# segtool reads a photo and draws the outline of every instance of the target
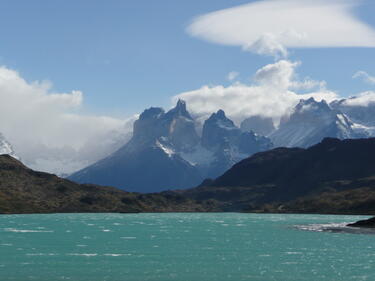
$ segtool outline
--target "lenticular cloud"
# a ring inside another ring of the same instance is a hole
[[[187,29],[190,35],[216,43],[228,45],[237,45],[246,50],[261,54],[283,57],[287,56],[286,48],[295,47],[299,48],[314,47],[375,47],[375,30],[357,18],[352,12],[354,7],[360,4],[360,1],[352,0],[266,0],[217,11],[202,15],[194,19]]]

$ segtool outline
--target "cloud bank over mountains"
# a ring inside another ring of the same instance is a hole
[[[108,116],[86,115],[81,113],[83,105],[83,94],[79,91],[73,91],[69,93],[56,93],[51,90],[51,84],[47,82],[28,82],[20,76],[19,72],[0,66],[0,130],[14,147],[15,152],[19,155],[24,163],[35,169],[61,174],[76,171],[105,157],[119,148],[127,142],[131,136],[133,123],[136,117],[122,120]],[[174,105],[179,98],[185,100],[189,110],[198,121],[203,121],[212,113],[222,108],[229,117],[238,124],[245,118],[256,115],[273,118],[276,123],[296,105],[300,99],[307,99],[311,97],[318,101],[325,100],[329,102],[342,98],[335,92],[326,88],[326,81],[317,81],[310,78],[298,79],[297,69],[302,63],[288,60],[281,60],[274,63],[268,64],[256,71],[249,84],[240,83],[236,81],[238,74],[234,72],[229,75],[231,79],[231,86],[204,86],[198,89],[178,94],[171,99]],[[375,104],[375,92],[367,91],[344,101],[345,106],[366,106]]]
[[[51,84],[47,82],[28,82],[22,78],[18,72],[3,66],[0,69],[0,130],[12,144],[15,150],[25,163],[36,169],[48,170],[59,173],[70,172],[82,166],[97,160],[107,154],[117,143],[121,143],[124,136],[132,127],[126,125],[126,121],[107,116],[84,115],[79,113],[83,102],[83,94],[79,91],[73,91],[69,93],[55,93],[51,91]]]
[[[375,105],[375,92],[373,91],[367,91],[362,93],[361,93],[356,96],[349,98],[344,101],[344,105],[348,106],[352,106],[367,107],[371,105]]]
[[[227,87],[221,85],[215,86],[204,86],[199,89],[182,93],[173,97],[172,103],[174,103],[179,99],[185,100],[190,111],[196,116],[203,118],[219,109],[223,109],[237,124],[247,117],[255,115],[261,115],[267,117],[272,117],[276,122],[302,99],[306,99],[313,97],[318,101],[324,99],[328,102],[340,98],[336,93],[327,89],[325,81],[316,81],[309,78],[302,80],[296,79],[297,75],[296,70],[301,63],[287,60],[280,60],[280,61],[264,66],[256,72],[253,78],[254,83],[249,85],[236,82]],[[296,90],[311,90],[307,93],[299,94]]]
[[[191,35],[215,43],[227,45],[239,46],[248,51],[263,55],[271,55],[279,58],[288,56],[287,48],[339,47],[375,47],[375,29],[358,19],[353,12],[355,7],[360,5],[361,1],[353,0],[264,0],[235,7],[212,12],[196,17],[187,28],[187,32]]]

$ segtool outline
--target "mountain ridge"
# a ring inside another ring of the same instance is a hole
[[[360,202],[372,202],[375,195],[375,170],[375,138],[342,140],[331,138],[326,138],[321,142],[309,148],[277,148],[264,152],[260,152],[239,162],[221,176],[212,181],[208,181],[196,188],[182,192],[185,196],[198,200],[214,199],[218,201],[222,209],[229,211],[241,211],[239,210],[270,212],[287,212],[292,210],[296,212],[309,212],[348,213],[349,200],[360,206]],[[322,199],[333,200],[332,198],[338,198],[335,203],[323,205],[320,200],[323,193]],[[374,208],[364,207],[361,212],[375,213],[375,204]],[[279,206],[284,206],[284,210],[279,210]],[[304,204],[295,204],[304,200]],[[338,206],[339,202],[342,206]]]
[[[145,194],[127,192],[111,187],[75,183],[48,173],[38,172],[29,169],[20,162],[8,155],[0,155],[0,213],[35,213],[68,212],[191,212],[224,212],[229,211],[242,212],[285,213],[375,214],[375,142],[375,138],[366,139],[344,140],[327,138],[320,143],[307,149],[299,148],[278,148],[256,154],[241,161],[215,180],[206,180],[196,188]]]
[[[174,108],[166,112],[161,108],[152,107],[145,110],[135,122],[133,136],[127,144],[108,157],[70,176],[69,179],[82,183],[91,183],[114,186],[131,191],[144,192],[156,192],[168,189],[178,189],[196,186],[206,177],[216,177],[240,160],[258,151],[265,150],[271,147],[271,142],[265,137],[261,137],[251,132],[244,132],[236,126],[231,120],[227,118],[222,110],[212,114],[205,122],[203,126],[202,137],[197,134],[194,120],[188,112],[184,101],[179,100]]]

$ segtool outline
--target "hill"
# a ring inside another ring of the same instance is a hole
[[[199,187],[183,192],[184,195],[196,200],[216,199],[223,210],[234,211],[242,210],[265,212],[300,212],[323,213],[375,213],[375,138],[368,139],[342,140],[331,138],[325,138],[322,142],[307,149],[297,148],[278,148],[265,152],[261,152],[241,161],[215,180],[205,182]]]
[[[116,189],[116,188],[93,185],[77,184],[69,180],[63,179],[51,174],[33,171],[22,164],[22,163],[8,155],[0,155],[0,213],[33,213],[76,212],[148,212],[185,211],[207,211],[211,208],[208,204],[206,208],[202,202],[199,204],[193,200],[174,193],[165,192],[158,194],[145,194],[131,193]]]
[[[279,148],[259,153],[241,161],[215,180],[206,180],[198,187],[186,190],[179,190],[144,194],[128,192],[114,188],[94,185],[80,184],[50,174],[34,171],[25,167],[22,163],[8,155],[0,155],[0,213],[38,213],[61,212],[185,212],[233,211],[256,212],[301,213],[367,214],[375,214],[375,139],[342,140],[329,138],[307,149],[299,148]]]

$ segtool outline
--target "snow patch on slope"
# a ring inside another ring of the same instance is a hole
[[[156,146],[162,149],[168,156],[169,157],[171,158],[175,153],[175,152],[172,148],[168,147],[164,144],[163,144],[158,140],[156,140]]]

